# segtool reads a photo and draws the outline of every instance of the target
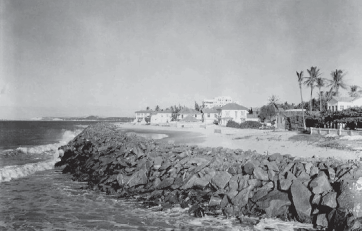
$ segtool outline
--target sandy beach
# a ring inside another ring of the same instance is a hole
[[[337,159],[359,159],[362,154],[360,150],[337,149],[328,147],[319,147],[317,141],[302,139],[293,139],[299,132],[287,131],[278,131],[247,129],[239,129],[209,125],[205,128],[198,127],[190,128],[185,128],[167,127],[147,125],[117,124],[122,130],[135,131],[145,133],[156,133],[169,135],[164,140],[168,142],[183,143],[191,145],[198,145],[202,147],[222,147],[234,149],[250,150],[262,154],[269,155],[274,153],[289,154],[293,156],[302,158],[309,157],[324,158],[333,157]],[[356,140],[350,140],[348,145],[356,144]],[[220,129],[222,133],[215,133],[215,129]],[[349,140],[344,140],[345,144]],[[304,137],[308,138],[308,134]]]

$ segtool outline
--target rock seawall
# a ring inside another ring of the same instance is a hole
[[[279,218],[283,220],[294,220],[305,223],[313,223],[318,229],[341,230],[360,230],[362,219],[362,165],[356,161],[341,161],[333,159],[322,160],[314,159],[296,159],[289,155],[282,155],[278,153],[266,156],[249,151],[235,150],[224,148],[202,148],[195,146],[165,144],[133,135],[124,134],[112,124],[97,124],[87,128],[69,143],[60,148],[65,152],[56,166],[64,166],[63,172],[72,174],[74,180],[87,182],[90,189],[103,191],[109,194],[115,194],[121,197],[131,197],[135,196],[149,206],[160,206],[167,208],[178,206],[189,209],[190,214],[201,217],[205,214],[236,216],[243,222],[254,221],[247,217],[270,218]]]

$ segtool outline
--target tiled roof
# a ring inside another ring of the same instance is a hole
[[[187,122],[196,122],[201,121],[197,119],[191,115],[186,116],[184,119],[183,119],[180,121]]]
[[[332,97],[332,99],[334,99],[339,102],[351,102],[357,97]]]
[[[206,108],[202,109],[202,112],[205,113],[217,113],[219,112],[215,109],[217,108]]]
[[[249,109],[245,107],[235,103],[230,103],[228,104],[227,104],[222,107],[221,106],[221,110],[249,110]]]
[[[195,109],[184,108],[180,110],[179,114],[201,114],[201,113],[195,110]]]
[[[149,110],[141,110],[139,111],[134,112],[136,113],[152,113],[155,111]]]

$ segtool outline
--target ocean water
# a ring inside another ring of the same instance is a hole
[[[65,144],[72,139],[86,127],[95,122],[56,122],[34,121],[29,122],[23,121],[0,121],[0,230],[291,230],[302,225],[289,222],[281,222],[277,220],[264,220],[254,227],[243,225],[236,219],[227,219],[222,216],[217,217],[207,216],[200,218],[190,217],[186,209],[176,208],[164,211],[157,207],[147,208],[137,201],[121,199],[101,193],[82,189],[86,184],[72,181],[70,175],[62,174],[60,170],[54,169],[54,165],[58,160],[58,147]],[[157,139],[166,139],[170,135],[160,134],[142,133],[147,137]]]

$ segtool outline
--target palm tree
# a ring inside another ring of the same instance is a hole
[[[336,71],[331,72],[331,75],[332,79],[329,84],[328,87],[331,87],[330,92],[335,91],[335,95],[338,96],[339,94],[339,88],[346,89],[347,89],[348,86],[347,85],[344,81],[344,78],[346,74],[345,72],[344,74],[342,70],[337,70],[336,68]]]
[[[309,71],[307,68],[307,72],[308,72],[310,76],[309,77],[305,77],[306,80],[305,80],[304,84],[311,88],[311,93],[310,108],[311,112],[313,110],[312,103],[313,96],[312,98],[312,96],[314,87],[317,80],[317,78],[319,78],[321,74],[319,72],[320,70],[316,67],[314,67],[312,66]]]
[[[325,79],[320,77],[316,79],[316,87],[318,87],[319,91],[320,108],[320,111],[322,111],[322,98],[323,94],[322,93],[321,88],[325,86]]]
[[[303,122],[304,130],[306,130],[306,127],[304,115],[304,107],[303,109],[304,102],[303,104],[302,89],[303,75],[303,71],[299,72],[301,73],[296,72],[297,76],[298,76],[298,80],[300,91],[301,98],[302,112]]]
[[[362,90],[358,90],[360,87],[356,85],[352,85],[351,87],[350,85],[350,90],[349,95],[352,97],[358,97],[362,94]]]

